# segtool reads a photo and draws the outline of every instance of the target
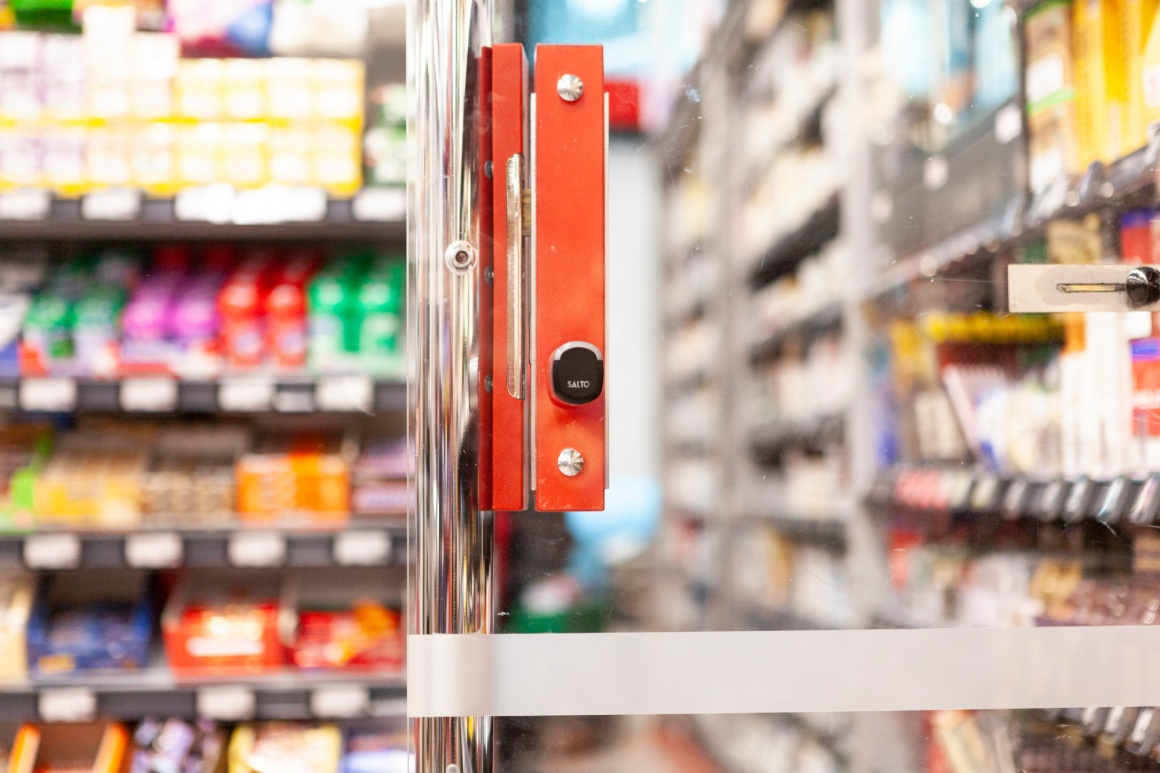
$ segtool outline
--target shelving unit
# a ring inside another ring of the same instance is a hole
[[[397,731],[407,710],[403,665],[407,565],[410,559],[405,510],[398,501],[408,470],[385,453],[375,462],[370,442],[402,441],[406,426],[407,390],[400,352],[381,347],[375,361],[365,357],[367,329],[346,328],[369,268],[406,253],[406,180],[387,178],[405,165],[363,152],[364,131],[399,130],[367,148],[399,153],[402,130],[384,87],[403,80],[404,34],[382,36],[382,23],[404,26],[400,13],[370,13],[364,63],[328,63],[359,81],[341,116],[304,92],[327,64],[296,58],[299,114],[276,114],[295,100],[274,94],[277,63],[262,57],[191,64],[175,35],[142,32],[107,8],[94,24],[115,22],[122,41],[54,32],[20,40],[28,50],[105,45],[104,56],[79,57],[79,64],[114,59],[139,44],[171,47],[175,61],[148,59],[158,72],[131,71],[109,88],[146,78],[159,101],[145,105],[129,99],[130,111],[103,116],[86,111],[109,108],[79,80],[78,115],[65,121],[49,111],[26,122],[9,112],[19,100],[0,105],[5,134],[66,130],[95,156],[102,132],[139,132],[124,147],[121,167],[81,157],[83,184],[66,191],[46,174],[14,180],[11,165],[0,170],[0,254],[9,269],[25,259],[45,268],[39,282],[3,289],[6,303],[18,295],[28,309],[65,268],[76,268],[79,285],[105,283],[122,294],[108,326],[115,351],[98,365],[70,357],[76,342],[31,367],[23,349],[6,350],[0,385],[0,424],[33,423],[44,431],[41,465],[51,465],[63,446],[90,443],[100,453],[99,428],[138,428],[147,462],[124,466],[119,512],[45,512],[39,494],[14,505],[6,467],[0,573],[31,599],[30,622],[58,615],[48,589],[67,587],[59,609],[89,611],[94,601],[120,614],[117,599],[84,596],[91,577],[143,576],[144,594],[131,610],[148,609],[149,659],[124,656],[117,667],[87,668],[51,650],[34,658],[32,635],[4,626],[28,661],[28,675],[10,661],[0,686],[0,721],[5,723],[218,721],[228,742],[231,725],[282,719],[317,724],[341,721],[344,732]],[[188,432],[196,445],[223,428],[245,437],[243,454],[268,454],[258,489],[278,500],[246,505],[241,496],[238,443],[219,456],[164,457],[156,438]],[[310,281],[338,260],[365,261],[343,278],[334,311],[341,352],[325,362],[314,356],[305,322],[312,303]],[[257,360],[230,356],[221,291],[244,263],[259,274],[249,310],[260,319]],[[133,361],[122,344],[131,337],[121,314],[145,282],[168,273],[177,277],[150,335],[167,345]],[[176,331],[176,299],[200,281],[206,294],[200,313],[212,317],[212,329],[189,347]],[[232,640],[184,630],[189,605],[171,609],[170,602],[191,577],[200,578],[205,611]],[[326,636],[329,624],[360,627],[362,664],[310,653],[311,636]],[[182,143],[207,123],[217,142],[193,176]],[[295,140],[296,181],[288,182],[275,167],[276,131]],[[281,506],[289,489],[308,476],[316,460],[316,498],[298,508]],[[169,168],[154,147],[149,168],[138,157],[147,127],[166,131]],[[220,138],[259,125],[270,133],[246,155]],[[297,288],[277,311],[268,296],[298,260]],[[353,149],[329,168],[313,132],[332,143],[353,139]],[[130,269],[110,280],[90,257],[115,251]],[[186,72],[201,68],[202,101],[178,99],[196,88]],[[340,166],[363,184],[326,182]],[[204,635],[203,649],[169,640],[174,629],[192,641]],[[97,173],[125,167],[123,180],[101,182]],[[94,461],[94,481],[81,480],[76,489],[95,489],[102,462]],[[231,67],[261,81],[225,80]],[[190,476],[147,485],[147,475]],[[42,67],[41,59],[12,63],[0,67]],[[17,317],[10,346],[28,327]],[[327,98],[342,99],[341,87],[331,84]],[[72,72],[62,65],[51,69],[52,78]],[[244,167],[252,174],[248,183],[234,176]],[[390,313],[380,286],[379,309]],[[207,587],[221,581],[220,599]],[[271,635],[269,608],[279,621]],[[355,499],[361,485],[371,500]]]
[[[683,103],[659,143],[670,163],[667,189],[671,206],[666,294],[703,276],[725,277],[726,301],[682,306],[670,319],[669,353],[687,325],[713,325],[725,376],[713,382],[712,399],[691,400],[670,389],[664,406],[686,426],[719,427],[721,454],[709,456],[717,484],[701,505],[714,519],[695,528],[667,482],[665,527],[683,535],[679,546],[702,545],[699,575],[719,579],[692,627],[784,629],[1073,624],[1108,619],[1091,610],[1131,590],[1131,604],[1145,605],[1160,549],[1153,534],[1160,510],[1156,462],[1061,464],[1051,456],[1066,444],[1029,428],[1012,430],[1011,451],[973,435],[962,406],[986,390],[969,380],[988,368],[1000,389],[1058,397],[1063,329],[1020,329],[1006,310],[1006,266],[1015,262],[1120,262],[1119,217],[1131,209],[1157,210],[1158,141],[1031,191],[1032,139],[1023,84],[1027,62],[1024,16],[1037,2],[971,3],[971,33],[1008,31],[1009,47],[987,39],[989,73],[971,72],[979,96],[963,101],[961,93],[891,99],[887,59],[905,55],[881,42],[884,3],[768,3],[752,0],[730,4],[720,28],[689,78],[688,89],[702,96],[695,119]],[[855,716],[843,765],[857,771],[921,769],[916,744],[934,745],[934,731],[916,717]],[[1020,769],[1089,764],[1096,731],[1075,751],[1027,734],[1026,716],[986,719],[1007,729]],[[829,7],[834,24],[833,75],[826,81],[818,49],[796,48],[797,57],[776,58],[780,38],[806,35],[803,13]],[[795,175],[763,178],[777,158],[820,150],[834,160],[838,175],[795,156]],[[1083,614],[1029,586],[1063,576],[1082,578],[1073,603]],[[690,190],[711,214],[693,239],[680,241]],[[835,378],[809,378],[806,364],[814,354],[833,357]],[[1039,403],[1013,398],[1006,423],[1018,428]],[[1132,770],[1121,739],[1110,746],[1107,770]],[[743,755],[726,763],[726,769],[780,769]],[[1093,255],[1056,257],[1071,234]],[[710,104],[712,76],[726,80],[726,103]],[[792,88],[770,88],[765,69],[772,61]],[[1096,410],[1050,403],[1063,413]]]

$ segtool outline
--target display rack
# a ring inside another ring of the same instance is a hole
[[[321,517],[318,509],[272,511],[256,518],[238,502],[223,512],[200,512],[188,487],[175,495],[178,510],[144,506],[145,488],[138,470],[127,510],[48,518],[36,507],[7,505],[0,535],[0,571],[37,601],[32,602],[33,619],[51,583],[65,577],[64,585],[82,586],[93,572],[144,575],[149,657],[91,670],[49,653],[24,667],[25,632],[3,626],[8,669],[0,684],[0,723],[130,723],[144,720],[217,720],[228,740],[229,727],[254,721],[342,722],[343,733],[390,726],[396,733],[406,712],[402,651],[406,566],[410,562],[404,508],[396,485],[382,509],[355,504],[356,458],[344,445],[342,459],[349,502]],[[260,83],[271,93],[255,99],[256,81],[216,81],[197,107],[177,98],[192,89],[185,70],[273,72],[277,57],[213,61],[201,66],[174,44],[172,73],[166,58],[147,74],[130,68],[127,82],[173,96],[172,112],[130,100],[132,114],[92,115],[104,105],[81,81],[77,114],[64,120],[49,112],[27,122],[35,131],[70,133],[95,144],[101,132],[137,131],[136,144],[144,143],[144,130],[162,128],[177,138],[163,150],[179,156],[182,131],[263,126],[273,133],[297,131],[299,161],[321,152],[322,140],[303,151],[306,133],[354,141],[340,159],[349,178],[339,184],[313,180],[335,170],[299,169],[295,182],[279,179],[273,154],[248,167],[270,177],[262,183],[229,178],[275,145],[214,149],[221,156],[203,162],[201,180],[160,179],[134,155],[120,180],[97,180],[100,171],[121,168],[81,163],[91,177],[83,186],[50,184],[48,174],[15,179],[11,165],[0,171],[0,254],[10,262],[35,252],[47,278],[100,249],[132,253],[144,278],[174,268],[158,262],[157,251],[176,246],[186,251],[181,290],[202,280],[219,292],[229,274],[263,249],[269,275],[280,260],[296,253],[314,272],[342,255],[391,255],[399,265],[407,248],[405,165],[397,159],[363,157],[363,132],[388,132],[374,147],[402,156],[402,124],[388,116],[382,99],[388,85],[402,80],[404,55],[402,34],[372,37],[356,63],[326,61],[358,76],[348,113],[324,115],[324,100],[298,94],[299,115],[279,116],[277,110],[293,101],[276,94],[273,74]],[[5,425],[30,422],[56,436],[47,457],[74,440],[83,446],[89,426],[151,427],[150,432],[258,426],[362,440],[403,441],[407,390],[399,352],[370,366],[356,356],[320,367],[314,359],[231,363],[211,346],[211,358],[135,368],[118,359],[115,366],[28,368],[24,358],[10,356],[0,377],[0,411]],[[302,569],[312,578],[312,593],[332,592],[327,577],[346,577],[345,598],[302,596],[304,607],[288,607],[283,595],[270,594],[279,614],[279,644],[262,646],[250,654],[203,655],[212,665],[202,673],[174,660],[168,593],[192,573],[215,582],[236,572],[241,587],[260,575],[282,594]],[[392,612],[397,641],[389,657],[379,652],[369,665],[310,665],[294,658],[304,636],[295,626],[319,604],[323,609],[353,608],[360,597],[374,600],[375,626],[391,625]],[[64,31],[19,38],[22,44],[103,47],[106,60],[122,55],[128,47],[164,44],[168,52],[175,35],[137,32],[132,21],[114,20],[124,40]],[[296,308],[291,297],[289,337],[307,330],[299,324],[309,303],[307,282],[316,274],[301,275]],[[27,130],[12,111],[25,104],[11,99],[1,106],[6,136]],[[233,252],[221,266],[201,262],[213,249]],[[322,72],[323,60],[298,58],[289,64]],[[369,24],[403,26],[400,14],[381,15]],[[406,468],[387,473],[393,484],[405,486]],[[34,298],[48,281],[13,291]],[[207,179],[205,164],[220,162],[217,179]],[[42,67],[39,58],[5,67]],[[224,326],[225,315],[214,304],[215,325]],[[125,297],[135,289],[131,279],[122,281]],[[216,469],[234,463],[229,451]]]
[[[1146,146],[1097,161],[1031,190],[1051,139],[1030,123],[1023,83],[1029,58],[1024,15],[1039,3],[971,4],[973,15],[1001,14],[1012,40],[1011,74],[967,108],[881,98],[885,76],[882,3],[834,2],[836,74],[829,83],[817,77],[807,48],[777,61],[778,36],[804,34],[803,14],[819,4],[732,2],[686,86],[703,99],[692,106],[681,100],[661,144],[669,163],[666,298],[713,277],[729,289],[721,306],[700,300],[675,306],[665,347],[672,362],[685,363],[682,335],[697,327],[714,331],[704,349],[727,361],[703,400],[682,399],[686,381],[670,380],[664,409],[683,426],[724,428],[716,445],[670,445],[673,463],[687,450],[727,449],[705,455],[715,485],[700,504],[705,516],[694,524],[676,494],[684,489],[683,472],[666,479],[665,528],[681,537],[658,548],[698,557],[695,574],[716,589],[686,624],[709,627],[782,629],[1071,624],[1053,607],[1041,618],[1011,611],[1031,600],[1002,597],[963,578],[980,575],[1023,577],[1065,568],[1085,577],[1085,593],[1099,594],[1102,582],[1144,593],[1158,565],[1154,531],[1160,509],[1155,460],[1125,466],[1085,463],[1061,470],[1052,460],[995,461],[983,450],[919,432],[937,424],[956,432],[943,372],[895,385],[889,362],[914,341],[941,355],[939,368],[959,366],[954,347],[989,347],[987,357],[1049,394],[1064,336],[1061,330],[996,330],[1013,319],[1006,313],[1006,266],[1013,262],[1156,260],[1121,252],[1119,218],[1131,210],[1155,210],[1159,145],[1153,131]],[[1135,769],[1155,745],[1155,732],[1132,756],[1122,727],[1090,731],[1079,746],[1047,741],[1025,716],[985,719],[1007,729],[1020,769],[1083,769],[1098,745],[1110,770]],[[848,757],[825,765],[868,770],[914,766],[916,742],[936,747],[930,723],[961,721],[961,717],[857,717]],[[828,345],[857,391],[839,400],[789,368]],[[726,769],[756,769],[769,758],[740,752],[777,736],[746,721],[745,742],[720,742],[725,726],[701,733]],[[776,154],[819,147],[838,161],[836,177],[803,161],[780,181],[763,177]],[[770,60],[797,76],[797,88],[779,91],[759,82]],[[1093,256],[1057,258],[1053,252],[1083,226]],[[688,239],[690,196],[710,214]],[[722,72],[730,99],[712,105],[709,83]],[[835,245],[831,272],[800,273]],[[771,392],[806,394],[787,410],[769,397]],[[768,575],[789,572],[791,589],[772,586]],[[810,592],[814,573],[832,593]],[[760,769],[800,769],[798,760]],[[778,295],[779,281],[797,292]],[[795,560],[809,570],[792,576]]]

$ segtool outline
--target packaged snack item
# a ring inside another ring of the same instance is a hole
[[[1073,4],[1073,36],[1075,67],[1076,100],[1079,132],[1080,163],[1081,169],[1096,161],[1108,163],[1119,157],[1124,141],[1127,101],[1127,84],[1122,46],[1123,42],[1119,13],[1119,0],[1085,0]]]
[[[212,425],[175,428],[163,431],[158,439],[149,471],[144,475],[142,513],[142,523],[156,525],[214,525],[227,522],[234,516],[236,487],[234,464],[250,445],[250,434],[244,427],[216,424]]]
[[[240,459],[237,466],[238,492],[238,509],[241,519],[249,521],[266,521],[281,519],[334,522],[347,519],[350,508],[350,468],[357,453],[357,445],[352,437],[336,434],[289,432],[269,432],[258,437],[252,450]]]
[[[34,518],[34,486],[36,478],[47,462],[53,443],[52,428],[48,424],[13,424],[0,427],[0,521],[0,529],[22,530],[32,527]]]
[[[148,573],[135,570],[78,570],[79,573],[57,574],[42,580],[28,623],[28,660],[30,669],[42,678],[64,676],[81,671],[138,669],[146,666],[152,625],[152,608]]]
[[[412,765],[406,732],[385,730],[380,728],[372,729],[352,728],[346,734],[340,773],[408,773]]]
[[[14,746],[11,769],[41,773],[120,773],[125,762],[129,741],[128,731],[122,725],[94,723],[74,724],[45,723],[40,725],[24,725],[20,730]]]
[[[81,426],[79,431],[63,437],[33,484],[34,509],[39,523],[66,525],[73,528],[87,526],[121,528],[136,525],[140,518],[143,480],[156,430],[150,425],[91,422]]]
[[[16,570],[0,571],[0,682],[12,684],[27,680],[27,640],[28,625],[36,590],[36,578],[27,572]]]
[[[210,720],[199,720],[192,722],[176,719],[164,720],[146,719],[139,724],[134,733],[130,773],[216,773],[223,768],[227,741],[227,733]]]
[[[286,663],[285,649],[279,634],[279,621],[288,607],[283,598],[283,582],[278,572],[226,570],[203,571],[191,570],[183,575],[174,589],[163,613],[161,623],[167,660],[171,670],[180,676],[253,673],[277,670]]]
[[[1121,0],[1120,8],[1122,43],[1122,52],[1125,64],[1126,99],[1125,122],[1121,155],[1126,155],[1147,144],[1147,123],[1145,118],[1144,73],[1147,39],[1155,19],[1157,10],[1160,5],[1156,0]]]
[[[1076,111],[1076,77],[1072,46],[1072,20],[1070,3],[1065,0],[1050,0],[1037,6],[1026,14],[1024,29],[1026,58],[1025,83],[1029,130],[1030,180],[1032,191],[1041,191],[1062,177],[1078,174],[1082,169]]]
[[[406,514],[410,503],[410,498],[407,477],[410,464],[405,440],[373,440],[364,446],[352,469],[352,512],[357,515]]]
[[[240,725],[234,732],[230,741],[228,759],[228,773],[338,773],[342,744],[341,734],[336,726],[278,722],[253,725]]]
[[[291,649],[293,662],[302,669],[385,670],[402,670],[405,647],[401,598],[395,589],[402,587],[399,573],[391,569],[345,569],[319,574],[293,573],[288,579],[287,598],[292,600],[296,619]]]

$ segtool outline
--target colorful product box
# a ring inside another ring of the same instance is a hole
[[[270,771],[300,771],[304,773],[338,773],[342,749],[342,734],[335,725],[314,725],[302,723],[273,722],[261,724],[245,724],[236,728],[230,741],[228,756],[228,773],[266,773]]]
[[[184,574],[173,591],[162,616],[161,624],[167,660],[171,670],[179,676],[227,675],[276,671],[286,664],[286,654],[279,625],[291,613],[281,576],[275,572],[226,570],[204,571],[193,570]]]
[[[122,773],[130,738],[127,729],[119,724],[86,723],[79,724],[46,723],[38,725],[25,725],[19,731],[13,749],[9,770],[24,773],[35,771],[49,773],[56,771],[85,771],[89,773]]]
[[[342,522],[350,516],[350,471],[357,454],[357,444],[353,437],[332,434],[300,433],[271,433],[257,438],[254,449],[239,459],[237,467],[239,517],[244,521],[298,520],[303,519],[314,522]]]
[[[1024,38],[1027,61],[1024,86],[1026,96],[1030,139],[1030,183],[1033,191],[1043,190],[1060,178],[1078,174],[1081,170],[1075,101],[1076,77],[1072,46],[1072,18],[1070,4],[1064,0],[1052,0],[1039,5],[1026,15],[1024,27]]]
[[[56,574],[42,580],[28,623],[27,640],[29,669],[41,678],[64,677],[85,671],[141,669],[147,665],[153,616],[148,573],[136,570],[78,570],[78,573]]]
[[[405,585],[402,573],[392,568],[377,569],[344,569],[321,573],[294,572],[288,577],[286,598],[293,611],[293,622],[285,632],[293,663],[301,669],[397,671],[404,667],[405,638],[400,589]]]

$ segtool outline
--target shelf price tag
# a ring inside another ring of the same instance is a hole
[[[313,716],[320,719],[345,719],[359,717],[367,714],[370,704],[370,694],[367,688],[356,685],[334,685],[336,686],[321,687],[312,691],[310,699],[310,711]]]
[[[254,690],[248,687],[231,685],[225,686],[203,687],[196,692],[196,708],[198,716],[208,719],[223,721],[244,721],[254,717],[256,705],[256,696]]]
[[[371,412],[373,406],[374,386],[371,378],[361,375],[347,375],[322,378],[316,386],[316,403],[320,411],[347,412],[352,411]]]
[[[205,221],[217,223],[228,223],[232,218],[237,191],[231,186],[223,183],[184,189],[178,192],[174,201],[174,212],[176,219],[184,221]]]
[[[80,566],[82,547],[78,535],[65,533],[51,533],[30,535],[25,538],[23,545],[23,556],[25,565],[33,569],[71,569]]]
[[[83,688],[45,688],[39,692],[37,711],[41,720],[47,722],[79,722],[92,720],[97,715],[97,697],[91,690]]]
[[[220,410],[227,412],[263,412],[270,408],[274,394],[274,383],[268,378],[258,376],[223,379],[219,385],[218,400]]]
[[[241,191],[237,195],[232,218],[234,223],[252,225],[288,222],[320,222],[325,218],[327,210],[327,195],[324,189],[311,186],[268,186],[264,188]]]
[[[389,562],[392,551],[392,541],[389,533],[381,531],[348,531],[337,534],[334,539],[333,556],[336,564],[346,566],[371,566],[384,565]]]
[[[122,221],[134,220],[139,217],[142,203],[142,195],[140,190],[131,188],[115,187],[89,193],[82,199],[82,216],[87,220]]]
[[[178,385],[175,379],[164,376],[131,378],[122,382],[120,392],[120,405],[125,412],[139,412],[160,413],[171,412],[176,409],[178,398]]]
[[[73,379],[61,377],[26,378],[19,385],[19,404],[24,411],[66,412],[73,410],[76,406],[77,386]]]
[[[406,210],[406,188],[401,186],[394,187],[375,187],[365,188],[358,192],[352,202],[352,213],[354,218],[360,221],[393,222],[405,220]]]
[[[19,189],[0,194],[0,219],[28,221],[46,219],[49,212],[51,198],[48,189]]]
[[[272,532],[240,532],[230,536],[227,548],[228,557],[231,564],[238,567],[275,567],[284,564],[287,552],[286,538],[280,534]]]
[[[183,541],[178,534],[170,532],[143,532],[127,536],[124,544],[125,561],[128,566],[135,568],[154,569],[179,567],[183,559]]]

